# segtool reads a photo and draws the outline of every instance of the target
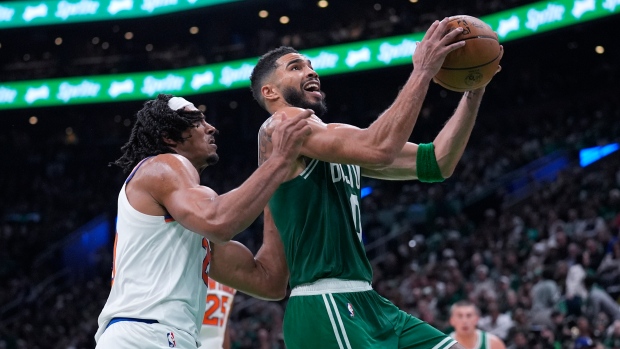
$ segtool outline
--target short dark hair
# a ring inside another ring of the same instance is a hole
[[[276,67],[275,62],[281,57],[290,53],[300,53],[292,47],[286,46],[281,46],[269,51],[260,57],[250,76],[251,86],[251,91],[254,98],[262,108],[267,109],[261,94],[261,88],[265,80],[265,78],[272,74]]]
[[[181,110],[174,111],[168,105],[168,101],[175,96],[168,94],[159,94],[156,99],[145,102],[143,108],[137,112],[137,119],[133,126],[128,142],[120,148],[124,155],[109,165],[116,165],[122,168],[127,174],[143,159],[147,157],[167,153],[175,153],[164,141],[163,136],[177,142],[182,142],[187,138],[183,138],[182,133],[204,117],[200,111],[187,111]]]
[[[462,300],[455,302],[450,308],[450,315],[451,317],[453,313],[455,308],[460,307],[473,307],[478,315],[480,315],[480,311],[477,305],[471,301],[467,300]]]

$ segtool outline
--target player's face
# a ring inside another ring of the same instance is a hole
[[[476,328],[479,317],[476,310],[473,306],[460,306],[454,308],[452,314],[450,318],[450,323],[454,328],[457,333],[468,334],[474,332]]]
[[[214,136],[217,132],[216,128],[206,122],[203,115],[203,119],[199,121],[182,133],[182,135],[185,141],[176,145],[177,152],[185,156],[197,167],[202,168],[217,163],[219,159],[217,152],[217,147]]]
[[[302,55],[295,53],[290,53],[279,58],[276,62],[277,66],[276,73],[277,85],[281,91],[282,97],[289,105],[302,108],[308,108],[313,110],[319,117],[326,113],[327,109],[325,102],[325,95],[322,91],[318,74],[314,70],[310,61]]]

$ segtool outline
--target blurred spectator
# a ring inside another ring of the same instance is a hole
[[[576,338],[574,342],[574,349],[578,349],[595,348],[596,346],[591,334],[590,326],[588,320],[584,317],[579,317],[577,320],[577,327],[578,333]]]
[[[613,298],[617,299],[620,294],[620,240],[616,239],[611,246],[611,252],[606,253],[597,270],[598,282]]]
[[[589,253],[586,251],[577,255],[575,258],[574,264],[569,268],[566,280],[566,290],[565,295],[568,311],[571,314],[579,315],[582,302],[587,298],[587,294],[588,292],[584,283],[587,273],[585,267],[590,265]]]
[[[471,300],[476,301],[480,300],[489,301],[493,301],[497,299],[497,295],[495,289],[495,285],[492,279],[489,278],[489,269],[485,264],[480,264],[475,268],[475,272],[474,277],[472,281],[474,285],[473,289],[469,296]]]
[[[585,297],[583,302],[584,306],[584,315],[589,319],[595,319],[601,312],[605,314],[613,321],[620,320],[620,305],[606,292],[596,285],[596,276],[587,276],[584,281],[587,292],[587,296]]]
[[[442,184],[363,182],[374,189],[361,203],[369,221],[364,223],[364,237],[373,259],[374,283],[382,295],[437,326],[446,327],[449,306],[461,299],[475,299],[492,331],[502,329],[507,315],[512,322],[505,339],[510,348],[571,348],[603,343],[610,348],[620,348],[619,291],[620,165],[617,154],[585,168],[578,166],[575,152],[584,147],[620,141],[620,107],[617,101],[617,66],[602,71],[607,55],[596,55],[601,63],[588,71],[592,81],[579,81],[587,89],[574,93],[563,87],[575,76],[544,71],[544,66],[530,60],[525,68],[512,62],[511,84],[487,89],[496,99],[478,119],[474,136],[454,176]],[[108,109],[100,104],[75,117],[69,107],[46,114],[43,132],[20,130],[14,117],[0,133],[1,159],[7,165],[0,178],[0,214],[0,348],[92,348],[95,320],[108,294],[112,246],[100,251],[97,268],[82,279],[67,276],[56,248],[67,235],[103,212],[113,212],[115,195],[109,188],[118,188],[124,179],[104,164],[113,159],[127,130],[123,126],[126,112],[121,105]],[[76,49],[74,57],[58,57],[51,53],[45,68],[15,70],[22,56],[7,57],[2,74],[4,79],[30,78],[178,68],[255,56],[285,40],[307,47],[422,31],[447,8],[472,8],[469,2],[457,0],[445,4],[433,3],[436,12],[385,4],[382,9],[343,17],[324,29],[303,30],[269,24],[259,30],[237,33],[229,15],[215,20],[229,39],[213,40],[203,46],[200,39],[156,44],[167,49],[147,55],[142,45],[122,39],[128,50],[108,56],[98,47]],[[241,294],[233,307],[232,348],[282,348],[281,323],[285,303],[250,302]],[[255,133],[250,122],[248,134],[240,133],[234,144],[221,144],[235,154],[235,162],[221,164],[202,178],[220,192],[238,185],[255,166]],[[346,122],[348,116],[363,125],[381,109],[382,90],[362,98],[353,91],[351,101],[334,106],[332,118]],[[569,165],[546,183],[533,181],[534,172],[513,172],[559,148],[568,151]],[[219,116],[221,132],[235,134],[239,120],[253,120],[253,110],[231,112],[227,100],[224,107],[207,103],[210,117]],[[453,94],[430,90],[440,96],[425,106],[418,122],[422,124],[412,139],[423,140],[428,129],[445,121],[429,118]],[[528,1],[477,1],[475,5],[480,15],[492,9],[513,7]],[[253,249],[260,245],[260,226],[253,226],[241,237]],[[67,138],[64,125],[58,134],[52,124],[72,124],[81,137]],[[228,92],[213,99],[224,100],[237,94]],[[589,285],[595,273],[601,288]],[[508,200],[511,194],[525,192],[518,200]],[[118,113],[118,121],[105,123]],[[33,260],[47,254],[43,262]],[[381,76],[390,76],[389,68]]]
[[[495,335],[504,341],[508,338],[509,331],[513,326],[513,322],[511,316],[508,314],[501,313],[498,304],[494,302],[492,302],[487,305],[486,312],[488,315],[481,317],[478,323],[478,327],[483,330],[487,332],[491,333]]]
[[[545,326],[550,328],[554,325],[551,321],[551,313],[558,304],[560,300],[560,293],[557,284],[553,279],[554,272],[549,267],[545,267],[541,271],[537,271],[536,281],[531,291],[532,297],[532,305],[530,317],[532,325]]]
[[[528,332],[525,330],[518,330],[514,335],[512,339],[512,344],[511,344],[506,348],[509,349],[531,349],[528,337]]]
[[[620,349],[620,320],[615,320],[608,330],[606,334],[605,335],[604,344],[606,348],[615,349]]]

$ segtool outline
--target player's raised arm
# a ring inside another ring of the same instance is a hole
[[[484,88],[465,93],[454,114],[444,126],[432,143],[418,144],[406,143],[393,162],[386,166],[367,166],[362,168],[362,176],[390,180],[409,180],[418,179],[424,182],[440,182],[452,175],[461,158],[474,126],[481,100],[484,93]]]
[[[425,182],[439,182],[451,176],[462,156],[472,132],[486,86],[464,93],[454,113],[435,138],[432,143],[420,144],[406,143],[389,166],[367,166],[362,169],[362,176],[392,180],[404,180],[419,179]],[[503,48],[501,45],[499,60],[503,57]],[[496,73],[500,72],[502,66],[498,66]]]
[[[386,165],[392,163],[408,139],[415,124],[431,80],[440,68],[444,59],[449,52],[463,46],[464,42],[450,43],[461,30],[454,30],[446,35],[447,19],[434,22],[418,46],[413,56],[414,68],[407,81],[390,107],[386,110],[368,128],[360,128],[342,125],[325,125],[317,118],[311,125],[314,133],[304,143],[301,154],[311,158],[337,163],[356,164],[362,166],[374,164]],[[267,59],[259,63],[253,72],[252,85],[255,97],[267,111],[273,114],[277,111],[296,113],[296,110],[286,108],[293,106],[313,109],[320,117],[325,108],[320,108],[324,102],[319,78],[308,59],[293,50],[272,62]],[[373,84],[374,88],[381,88]]]

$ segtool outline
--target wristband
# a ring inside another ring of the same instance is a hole
[[[419,181],[427,183],[443,182],[445,180],[441,174],[436,158],[434,150],[434,143],[423,143],[419,145],[417,154],[416,161],[417,174]]]

